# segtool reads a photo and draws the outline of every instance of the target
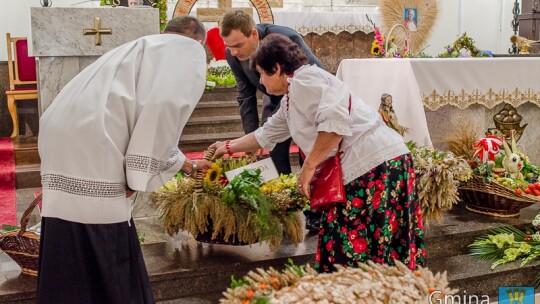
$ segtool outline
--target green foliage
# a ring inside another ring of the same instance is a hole
[[[209,67],[207,73],[207,81],[215,82],[217,87],[234,87],[236,84],[236,80],[232,72],[232,71],[228,65],[223,66]]]
[[[236,81],[234,77],[235,76],[231,74],[223,76],[210,75],[211,74],[207,75],[207,81],[211,81],[216,83],[216,86],[221,87],[233,87],[236,85]]]
[[[4,224],[3,223],[0,230],[0,234],[9,232],[18,230],[21,228],[18,226]]]
[[[138,239],[141,244],[144,243],[145,239],[145,235],[144,233],[137,230],[136,231]]]
[[[237,280],[235,279],[234,275],[231,275],[231,285],[230,285],[233,289],[241,286],[248,285],[249,283],[248,281],[243,278],[241,278]]]
[[[300,266],[296,265],[292,259],[290,257],[287,262],[287,264],[285,264],[286,268],[289,269],[294,270],[301,278],[305,273],[304,266]]]
[[[471,37],[466,34],[468,33],[463,33],[459,38],[450,45],[445,46],[446,51],[438,55],[439,58],[446,58],[469,57],[492,57],[492,52],[487,50],[483,51],[474,45],[474,41]],[[464,50],[468,51],[468,53],[461,52]]]
[[[167,12],[167,0],[159,0],[155,3],[155,7],[159,9],[160,29],[160,30],[162,33],[165,29],[167,22],[167,17],[168,19]]]
[[[531,231],[524,232],[513,226],[508,225],[495,228],[489,231],[487,235],[479,237],[473,244],[469,245],[470,249],[470,254],[482,260],[492,261],[492,269],[504,264],[515,261],[521,261],[520,268],[531,262],[540,258],[540,234],[536,233],[531,236]],[[535,281],[535,286],[540,286],[540,274]]]

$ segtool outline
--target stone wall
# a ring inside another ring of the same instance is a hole
[[[310,33],[303,38],[312,51],[321,61],[329,72],[335,74],[342,59],[355,58],[366,58],[371,57],[370,52],[371,43],[374,37],[373,33],[368,34],[358,31],[352,34],[347,32],[342,32],[338,34],[326,33],[321,35]]]

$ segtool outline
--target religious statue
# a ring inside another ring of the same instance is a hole
[[[394,111],[392,104],[392,96],[388,94],[384,93],[381,97],[381,103],[378,111],[382,117],[387,126],[395,130],[402,136],[406,133],[410,133],[410,129],[406,127],[399,124],[397,116]]]

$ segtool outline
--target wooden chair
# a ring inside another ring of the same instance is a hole
[[[28,57],[28,51],[27,38],[23,37],[13,37],[7,32],[6,37],[8,49],[8,69],[10,86],[9,91],[6,91],[8,108],[13,122],[13,131],[11,135],[12,138],[19,135],[19,127],[16,103],[17,100],[25,100],[38,99],[37,83],[35,57]]]

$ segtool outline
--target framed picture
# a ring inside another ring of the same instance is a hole
[[[153,2],[151,2],[147,0],[120,0],[120,5],[118,6],[131,7],[152,6]]]
[[[380,0],[379,6],[381,15],[382,27],[383,33],[388,34],[391,29],[395,29],[390,34],[395,37],[395,44],[402,46],[407,42],[411,54],[415,56],[423,49],[425,42],[430,35],[438,15],[438,0]]]
[[[404,25],[408,30],[412,32],[416,32],[418,28],[417,17],[417,9],[415,8],[405,8],[404,13]]]

